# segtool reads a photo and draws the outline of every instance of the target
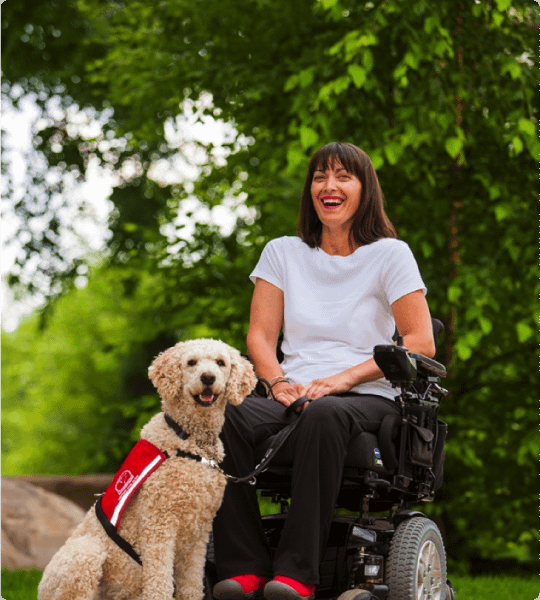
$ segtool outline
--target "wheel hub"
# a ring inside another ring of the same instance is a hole
[[[418,559],[417,582],[417,592],[416,596],[417,600],[443,600],[441,597],[442,584],[441,561],[436,545],[432,541],[428,540],[423,545],[420,550]]]

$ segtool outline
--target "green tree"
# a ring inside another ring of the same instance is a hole
[[[100,138],[87,139],[64,119],[51,120],[35,139],[38,148],[54,168],[84,170],[92,156],[122,176],[113,192],[108,261],[129,272],[126,294],[139,294],[141,285],[162,331],[193,332],[185,324],[198,326],[240,344],[251,292],[245,281],[266,239],[293,232],[307,157],[320,145],[331,140],[353,141],[371,155],[386,194],[389,214],[417,256],[428,287],[431,311],[447,325],[439,357],[448,364],[451,398],[442,411],[451,425],[443,503],[432,507],[445,526],[450,553],[456,558],[532,551],[535,459],[538,449],[535,420],[537,368],[534,350],[535,235],[533,212],[538,154],[536,86],[538,81],[533,61],[539,13],[525,0],[477,2],[384,0],[379,2],[254,0],[227,1],[163,0],[157,4],[134,0],[125,3],[81,0],[67,4],[57,0],[46,9],[24,2],[4,8],[4,92],[9,94],[16,82],[25,93],[35,93],[46,110],[48,97],[56,96],[102,116],[104,127]],[[165,133],[186,106],[211,97],[201,112],[233,124],[237,133],[224,147],[228,154],[222,164],[207,145],[205,161],[193,188],[182,183],[161,185],[151,176],[154,164],[186,153],[186,147],[171,145]],[[225,236],[218,227],[199,224],[192,238],[165,226],[181,215],[191,194],[211,208],[231,199],[254,210],[253,223],[238,219],[232,233]],[[30,256],[39,253],[43,244],[27,231],[25,247]],[[61,267],[51,275],[63,282],[71,269]],[[157,276],[155,286],[144,286],[146,272]],[[23,217],[32,211],[24,201],[16,208]]]

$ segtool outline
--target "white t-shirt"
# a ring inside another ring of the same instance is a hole
[[[281,365],[285,376],[304,385],[317,378],[327,377],[373,358],[373,347],[378,344],[390,344],[396,327],[390,305],[401,297],[418,289],[427,292],[415,259],[406,242],[391,238],[385,238],[359,248],[349,256],[329,255],[319,248],[311,248],[298,237],[285,236],[271,241],[266,245],[250,278],[254,284],[257,278],[263,279],[284,291],[283,351],[285,358]],[[379,395],[393,399],[397,393],[388,381],[383,378],[355,386],[352,390],[359,393]]]

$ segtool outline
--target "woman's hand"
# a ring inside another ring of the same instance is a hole
[[[304,389],[302,385],[298,383],[290,384],[282,381],[273,386],[272,390],[274,394],[275,399],[286,407],[292,404],[294,401],[302,396],[302,390]]]
[[[321,397],[349,391],[355,383],[351,377],[351,373],[347,370],[326,378],[316,379],[311,382],[303,388],[301,395],[305,396],[313,400],[315,400]]]

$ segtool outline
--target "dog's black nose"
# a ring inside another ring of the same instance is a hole
[[[213,384],[215,382],[216,378],[214,374],[208,372],[204,372],[200,377],[201,382],[205,385],[209,386]]]

